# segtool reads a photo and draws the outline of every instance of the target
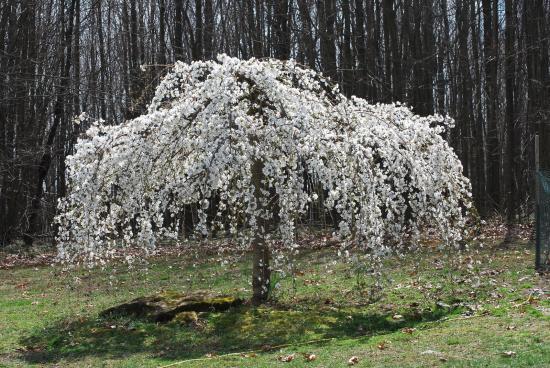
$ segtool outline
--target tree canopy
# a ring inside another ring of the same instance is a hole
[[[220,55],[216,61],[198,61],[188,64],[178,62],[158,87],[146,114],[116,126],[95,122],[77,142],[75,153],[67,158],[68,176],[68,195],[59,202],[59,255],[62,260],[98,264],[124,246],[138,245],[152,250],[160,237],[177,237],[179,221],[172,221],[186,204],[197,204],[198,220],[195,230],[201,237],[214,233],[235,237],[244,249],[260,237],[267,242],[276,241],[286,249],[294,249],[296,228],[311,203],[323,201],[323,205],[339,214],[337,235],[355,247],[382,255],[399,246],[405,235],[417,235],[422,228],[431,227],[449,243],[460,240],[470,204],[470,182],[462,175],[462,165],[442,135],[453,125],[452,119],[440,116],[417,117],[408,107],[398,104],[370,104],[359,98],[347,98],[323,76],[292,61],[241,59]],[[323,192],[322,197],[306,181]]]

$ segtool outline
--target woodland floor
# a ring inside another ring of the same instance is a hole
[[[209,313],[192,326],[175,323],[159,324],[133,319],[103,319],[97,316],[101,310],[131,299],[163,290],[191,291],[208,290],[245,297],[250,295],[249,262],[245,260],[224,266],[215,258],[167,254],[150,260],[147,272],[139,265],[133,271],[121,266],[117,269],[64,271],[57,267],[36,265],[12,266],[0,270],[0,366],[119,367],[299,367],[346,367],[354,355],[361,367],[550,367],[550,276],[533,272],[533,252],[528,241],[519,241],[507,249],[499,249],[497,241],[483,247],[472,244],[469,250],[449,255],[429,246],[421,253],[386,260],[387,274],[391,280],[377,300],[369,302],[360,280],[339,261],[334,249],[312,250],[300,255],[294,288],[291,280],[283,279],[275,302],[256,308],[245,305],[223,313]],[[307,363],[306,354],[314,354],[315,358]]]

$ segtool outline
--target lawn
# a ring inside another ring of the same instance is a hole
[[[359,277],[339,260],[334,249],[311,250],[303,253],[296,261],[296,279],[281,279],[273,301],[262,307],[241,306],[222,313],[202,314],[198,322],[189,324],[173,322],[162,324],[127,318],[100,318],[99,312],[118,303],[163,290],[186,291],[207,290],[244,297],[250,296],[249,263],[246,259],[222,266],[219,258],[187,254],[156,257],[149,260],[148,266],[138,265],[131,270],[124,266],[102,270],[64,270],[52,266],[18,267],[0,270],[0,366],[119,367],[263,367],[271,366],[346,367],[353,356],[358,367],[550,367],[550,313],[549,278],[533,272],[533,253],[527,243],[520,242],[508,248],[471,245],[469,250],[450,255],[428,246],[420,253],[386,260],[386,280],[384,290],[379,294],[369,293],[369,279]]]

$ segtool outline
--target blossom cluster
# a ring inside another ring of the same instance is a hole
[[[195,231],[202,236],[222,234],[240,239],[244,247],[259,234],[291,249],[295,246],[296,227],[312,203],[320,203],[339,214],[337,235],[356,247],[377,254],[385,254],[399,247],[405,235],[416,235],[425,227],[436,230],[447,243],[461,239],[471,201],[469,180],[463,176],[461,163],[442,135],[453,123],[450,118],[439,116],[420,117],[401,104],[370,104],[359,98],[348,99],[319,74],[292,61],[238,59],[220,55],[216,61],[178,62],[160,84],[146,114],[118,126],[92,125],[76,145],[75,153],[67,158],[68,178],[68,195],[60,201],[58,247],[60,260],[72,262],[100,263],[123,247],[136,244],[153,250],[160,238],[177,237],[181,210],[191,204],[196,207],[198,220]],[[261,166],[261,191],[254,181],[254,164],[260,162]]]

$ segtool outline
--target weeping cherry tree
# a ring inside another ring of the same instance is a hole
[[[470,202],[470,183],[462,174],[462,166],[453,151],[441,135],[454,124],[451,119],[439,116],[419,117],[400,104],[370,104],[359,98],[348,99],[319,74],[292,61],[250,59],[245,61],[220,54],[217,61],[178,62],[160,84],[146,114],[116,127],[94,122],[77,144],[75,154],[67,158],[68,178],[68,195],[60,201],[57,221],[59,225],[58,250],[61,261],[98,265],[131,245],[153,250],[159,239],[178,238],[182,208],[194,204],[197,208],[196,235],[207,237],[213,235],[234,238],[235,252],[251,248],[253,253],[253,303],[263,303],[268,296],[272,264],[296,248],[296,232],[310,205],[320,203],[338,215],[337,234],[345,247],[380,257],[400,249],[405,238],[414,238],[427,228],[437,232],[445,244],[456,244],[463,234]],[[311,190],[306,181],[314,183],[324,194]]]

